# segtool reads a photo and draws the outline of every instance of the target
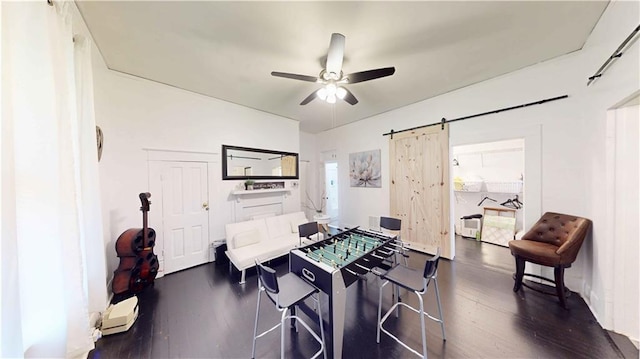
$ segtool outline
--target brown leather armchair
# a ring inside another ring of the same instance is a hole
[[[546,212],[538,221],[520,240],[513,240],[508,243],[512,254],[515,258],[516,264],[515,284],[512,291],[517,292],[524,285],[531,288],[522,282],[525,275],[538,278],[555,284],[556,293],[563,307],[567,308],[566,299],[567,295],[564,284],[564,269],[570,267],[575,260],[581,246],[591,226],[591,220],[580,217],[558,213]],[[554,267],[554,273],[555,281],[536,275],[524,273],[526,261],[545,266]]]

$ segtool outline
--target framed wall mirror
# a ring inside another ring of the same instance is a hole
[[[222,145],[222,180],[270,179],[299,179],[299,167],[298,154],[294,153],[261,149],[224,145]]]

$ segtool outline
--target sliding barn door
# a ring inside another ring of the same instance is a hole
[[[390,202],[391,216],[402,219],[401,239],[410,245],[413,250],[434,254],[437,247],[441,247],[441,256],[451,259],[452,253],[450,234],[449,169],[449,147],[448,124],[443,129],[439,126],[432,126],[399,134],[394,134],[390,140],[390,174],[391,178],[390,191]]]

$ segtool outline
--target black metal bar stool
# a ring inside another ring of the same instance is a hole
[[[396,218],[388,217],[380,217],[380,221],[379,224],[381,229],[385,229],[396,233],[396,241],[399,245],[398,247],[397,254],[403,257],[405,265],[408,265],[408,259],[409,255],[406,253],[407,251],[403,241],[402,243],[400,232],[401,230],[401,220]]]
[[[314,287],[293,273],[288,273],[278,279],[274,270],[256,261],[256,266],[258,273],[258,284],[259,288],[257,304],[252,353],[252,358],[255,358],[256,340],[261,337],[279,327],[281,327],[281,358],[284,358],[285,319],[295,319],[296,328],[296,332],[298,321],[304,326],[320,344],[320,350],[314,354],[312,358],[316,358],[322,353],[326,356],[323,323],[321,312],[320,299],[320,295],[313,296],[319,293],[318,289]],[[267,296],[275,305],[277,310],[282,313],[280,322],[271,328],[257,335],[261,293],[266,292]],[[321,338],[298,316],[292,313],[287,316],[287,312],[305,300],[310,297],[316,302],[316,304],[320,326]]]
[[[380,343],[380,331],[384,332],[413,353],[423,358],[427,359],[427,346],[426,337],[425,316],[435,321],[440,323],[441,327],[443,340],[446,340],[444,324],[442,313],[437,280],[437,268],[440,256],[440,249],[438,248],[435,256],[427,260],[423,271],[416,270],[402,265],[398,265],[385,273],[381,277],[384,281],[380,288],[379,294],[377,336],[377,343]],[[394,309],[396,309],[396,318],[398,315],[397,307],[402,305],[415,312],[420,314],[421,323],[422,345],[422,355],[417,351],[410,347],[388,331],[382,326]],[[381,319],[382,299],[383,288],[389,283],[406,289],[416,294],[419,301],[419,309],[414,308],[403,302],[397,301],[385,314]],[[435,285],[436,296],[439,314],[439,318],[434,317],[425,311],[424,307],[423,296],[426,292],[432,280]]]

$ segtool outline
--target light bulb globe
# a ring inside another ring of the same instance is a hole
[[[318,97],[323,100],[323,101],[327,99],[327,90],[324,88],[320,88],[316,93],[317,97]]]
[[[330,83],[328,84],[327,84],[325,88],[326,88],[327,94],[328,96],[333,95],[335,95],[337,90],[336,86],[334,83]]]

